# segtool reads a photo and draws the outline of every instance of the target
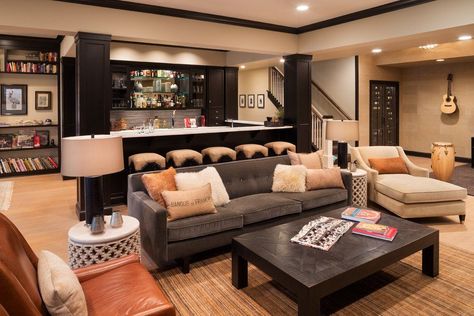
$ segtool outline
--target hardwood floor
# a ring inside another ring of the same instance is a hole
[[[36,251],[47,249],[67,260],[67,233],[69,228],[78,222],[75,214],[76,182],[72,180],[63,181],[59,174],[48,175],[8,178],[2,179],[2,181],[14,181],[14,190],[12,203],[10,209],[4,212],[18,227],[32,247]],[[474,253],[474,197],[469,196],[466,201],[468,206],[465,225],[461,225],[457,216],[437,218],[421,219],[416,221],[439,229],[441,241],[449,245]],[[415,164],[429,168],[430,164],[429,158],[410,157]],[[126,206],[119,207],[125,215],[127,213]]]

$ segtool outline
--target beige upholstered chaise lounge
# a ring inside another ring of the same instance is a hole
[[[352,160],[357,160],[358,166],[368,172],[368,198],[372,201],[403,218],[434,217],[441,216],[458,215],[462,224],[465,218],[465,199],[467,196],[467,189],[449,183],[429,178],[429,170],[417,166],[408,159],[402,147],[388,146],[369,146],[367,147],[351,147],[351,154]],[[408,170],[409,174],[380,174],[375,170],[370,167],[369,158],[394,158],[399,156],[405,163]]]

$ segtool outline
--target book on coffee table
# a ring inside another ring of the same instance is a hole
[[[342,218],[345,219],[359,222],[376,223],[380,220],[381,216],[381,213],[377,211],[359,208],[351,207],[347,207],[341,215]]]
[[[393,241],[398,231],[397,228],[392,227],[378,224],[366,223],[360,222],[352,229],[352,233],[370,237],[389,241]]]

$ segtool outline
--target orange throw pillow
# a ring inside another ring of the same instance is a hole
[[[306,182],[306,187],[307,191],[320,189],[333,188],[345,188],[342,179],[340,168],[336,167],[337,168],[323,169],[307,169]]]
[[[166,191],[176,191],[177,189],[175,179],[176,171],[172,166],[166,170],[162,172],[158,173],[151,173],[142,175],[142,180],[144,184],[147,191],[151,198],[166,208],[166,204],[161,192]]]
[[[379,172],[379,174],[408,174],[409,172],[405,163],[402,158],[398,157],[392,158],[368,158],[371,167]]]

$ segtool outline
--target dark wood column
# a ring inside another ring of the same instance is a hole
[[[285,57],[284,69],[285,77],[284,81],[285,123],[294,125],[296,129],[297,143],[296,145],[298,152],[311,152],[311,67],[312,55],[293,54]]]
[[[238,67],[226,67],[225,70],[225,119],[232,119],[236,120],[238,117]]]
[[[110,47],[111,35],[78,32],[75,38],[76,47],[75,78],[76,103],[75,106],[75,135],[109,134],[110,130],[110,111],[112,94],[111,85],[110,60]],[[84,182],[83,178],[78,178],[77,197],[76,212],[79,219],[83,221],[85,217]],[[110,192],[108,183],[109,177],[105,175],[104,180],[104,205],[110,205]]]
[[[110,51],[110,47],[111,35],[78,32],[75,38],[76,48],[76,135],[99,134],[108,134],[110,131],[110,124],[109,120],[110,116],[111,96]]]

